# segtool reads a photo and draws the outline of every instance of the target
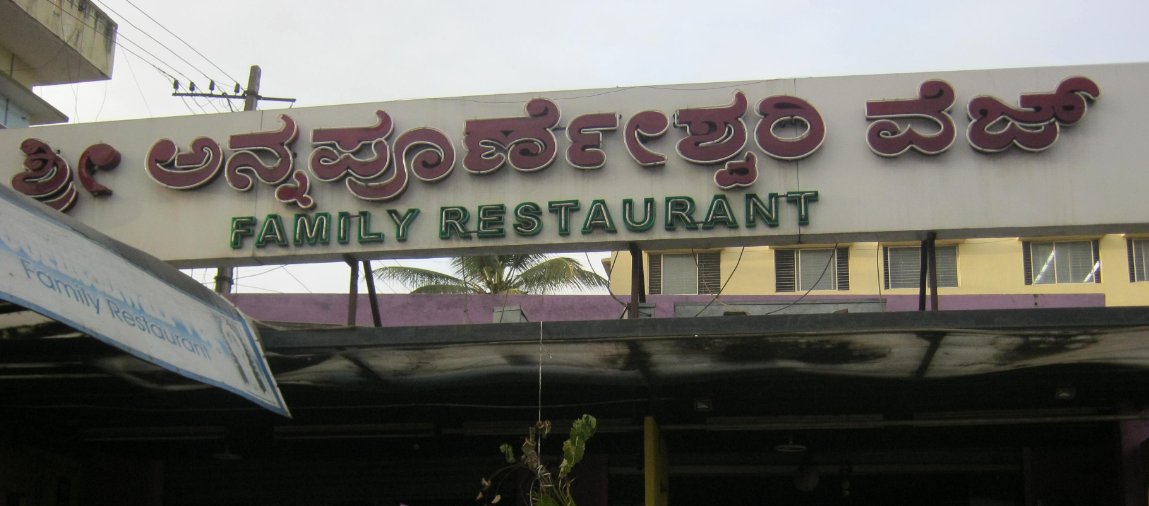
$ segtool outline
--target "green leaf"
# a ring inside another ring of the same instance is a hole
[[[413,287],[417,292],[421,288],[431,286],[439,287],[433,293],[463,293],[472,291],[463,280],[449,275],[425,269],[397,266],[385,266],[374,270],[373,275],[381,281],[396,281],[408,287]]]
[[[563,443],[563,460],[560,466],[559,477],[560,479],[564,478],[570,474],[576,464],[581,461],[585,453],[585,447],[586,443],[593,435],[596,429],[597,421],[593,416],[584,414],[581,418],[575,421],[572,425],[571,433],[569,439]]]
[[[532,495],[532,502],[534,506],[562,506],[552,497],[549,495],[540,493]]]
[[[373,274],[382,281],[396,281],[412,289],[414,293],[451,294],[466,293],[518,294],[531,293],[545,294],[563,290],[585,290],[608,287],[609,281],[584,267],[578,260],[565,257],[553,257],[541,254],[522,254],[518,255],[485,255],[458,257],[452,258],[451,265],[456,274],[452,275],[426,269],[397,266],[387,266],[376,269]]]
[[[565,257],[557,257],[540,262],[521,272],[517,277],[524,290],[529,293],[552,293],[561,289],[584,290],[595,288],[604,288],[609,286],[609,281],[593,272],[586,269],[576,260]]]
[[[513,453],[513,447],[509,444],[505,443],[500,446],[500,449],[508,463],[511,464],[517,463]]]

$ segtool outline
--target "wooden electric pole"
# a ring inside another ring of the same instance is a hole
[[[211,88],[212,93],[173,93],[173,96],[187,96],[196,97],[219,98],[231,100],[244,99],[244,111],[254,111],[258,109],[259,100],[263,100],[295,103],[296,99],[289,98],[264,97],[259,95],[261,76],[261,68],[257,65],[253,65],[250,69],[247,87],[242,94],[229,95],[225,93],[214,94],[214,82]],[[234,285],[235,266],[219,266],[215,278],[215,291],[219,293],[232,293]]]
[[[261,68],[257,65],[253,65],[250,70],[248,84],[244,94],[245,103],[244,104],[244,111],[252,111],[257,110],[259,98],[259,91],[261,75]]]

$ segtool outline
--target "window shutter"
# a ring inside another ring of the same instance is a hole
[[[1022,241],[1023,253],[1023,258],[1024,280],[1025,285],[1032,285],[1033,283],[1032,260],[1030,248],[1031,243]]]
[[[1096,272],[1094,276],[1094,283],[1101,283],[1101,269],[1099,251],[1099,240],[1091,240],[1093,261],[1097,264],[1097,268]]]
[[[1134,245],[1133,240],[1127,238],[1127,252],[1128,256],[1129,276],[1129,282],[1136,282],[1136,266],[1134,252]]]
[[[947,246],[936,247],[935,251],[938,283],[939,287],[958,287],[957,262],[957,245]]]
[[[659,295],[662,291],[662,254],[649,254],[649,294],[654,295]]]
[[[712,251],[710,252],[701,252],[697,254],[697,263],[698,275],[697,294],[717,294],[721,289],[721,267],[720,265],[721,251]]]
[[[842,291],[849,290],[849,247],[839,248],[836,250],[837,290]]]
[[[884,289],[890,289],[890,272],[889,247],[883,247],[883,281]]]
[[[795,264],[795,250],[774,250],[775,258],[776,288],[776,292],[794,292],[796,287]]]
[[[662,275],[661,292],[666,295],[693,295],[698,293],[697,288],[699,284],[698,275],[698,263],[695,254],[663,254],[661,264]]]

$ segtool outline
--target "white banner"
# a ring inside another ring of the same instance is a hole
[[[184,376],[228,390],[286,417],[290,415],[267,365],[256,332],[238,310],[225,311],[229,304],[220,297],[217,308],[164,280],[93,239],[44,214],[53,210],[32,208],[37,205],[4,188],[0,196],[0,297],[66,324],[136,356]]]

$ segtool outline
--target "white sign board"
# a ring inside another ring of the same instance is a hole
[[[921,239],[928,230],[942,238],[1149,232],[1149,206],[1139,205],[1149,184],[1149,146],[1142,126],[1149,118],[1149,63],[793,79],[418,100],[0,130],[0,165],[16,188],[62,209],[102,232],[180,266],[320,261],[500,252],[623,249],[632,241],[646,249]]]
[[[54,319],[134,355],[182,375],[233,392],[281,415],[290,415],[270,373],[254,330],[241,313],[220,297],[215,307],[164,281],[100,243],[44,214],[53,212],[3,187],[0,191],[0,279],[0,297]]]

